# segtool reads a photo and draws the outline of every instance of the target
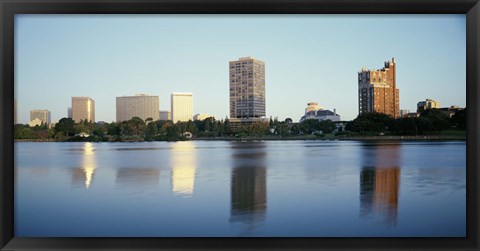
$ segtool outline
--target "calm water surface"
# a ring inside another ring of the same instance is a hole
[[[15,196],[15,233],[16,237],[105,236],[125,237],[132,236],[156,236],[160,237],[183,236],[215,237],[224,236],[272,236],[276,237],[295,236],[331,237],[398,236],[438,236],[465,237],[466,230],[466,142],[372,142],[350,141],[279,141],[257,142],[191,141],[187,142],[116,143],[16,143]]]

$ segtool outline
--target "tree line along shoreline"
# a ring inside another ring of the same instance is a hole
[[[466,139],[466,109],[457,112],[451,117],[444,111],[437,109],[427,109],[417,117],[404,117],[395,119],[385,114],[375,112],[359,114],[354,120],[346,122],[346,126],[340,130],[335,123],[329,120],[320,121],[315,119],[306,120],[299,123],[293,123],[291,119],[280,121],[271,118],[268,122],[257,122],[247,126],[239,126],[234,130],[229,119],[217,120],[210,118],[200,121],[177,122],[146,119],[135,117],[127,121],[107,123],[94,123],[87,121],[81,121],[77,123],[70,118],[63,118],[51,128],[44,124],[33,127],[28,125],[18,124],[14,126],[14,141],[67,142],[124,142],[157,141],[208,140],[325,140],[340,139],[381,140],[385,139],[400,140],[431,140]]]

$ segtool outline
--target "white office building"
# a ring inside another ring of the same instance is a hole
[[[188,121],[193,119],[193,94],[191,93],[172,93],[171,96],[171,114],[173,122],[175,123],[179,121]]]

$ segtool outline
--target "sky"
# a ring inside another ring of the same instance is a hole
[[[87,96],[95,99],[96,121],[115,122],[115,97],[141,94],[158,95],[160,99],[160,110],[170,110],[170,94],[174,92],[193,92],[194,113],[208,113],[221,120],[229,115],[229,62],[250,55],[266,63],[266,117],[291,118],[297,122],[303,114],[308,102],[316,102],[325,109],[336,110],[343,120],[353,120],[358,114],[358,72],[363,68],[380,69],[394,56],[397,64],[397,87],[400,91],[400,108],[415,111],[417,102],[430,98],[439,102],[442,107],[457,105],[464,107],[466,103],[466,15],[37,15],[22,14],[15,16],[15,97],[17,101],[17,123],[28,123],[30,110],[47,109],[51,111],[52,123],[67,116],[67,108],[71,106],[71,96]]]

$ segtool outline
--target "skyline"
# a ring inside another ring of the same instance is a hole
[[[358,115],[357,74],[362,68],[378,69],[386,59],[395,57],[398,63],[397,85],[400,90],[400,109],[416,110],[417,102],[429,98],[439,101],[442,107],[453,105],[465,106],[466,58],[465,15],[309,15],[300,17],[291,15],[264,16],[260,15],[217,16],[181,15],[118,16],[60,15],[17,15],[15,21],[15,76],[18,123],[28,123],[29,110],[46,109],[52,112],[52,122],[66,116],[71,96],[88,96],[96,101],[96,121],[115,122],[115,97],[142,93],[160,96],[160,110],[170,110],[169,95],[174,92],[192,92],[195,96],[193,114],[209,113],[219,120],[229,116],[228,98],[229,79],[228,62],[249,55],[265,62],[266,96],[266,117],[291,118],[298,122],[307,103],[316,102],[325,109],[336,110],[343,120],[352,120]],[[63,95],[56,99],[48,95],[59,92]],[[252,39],[251,43],[245,43],[244,39]]]

